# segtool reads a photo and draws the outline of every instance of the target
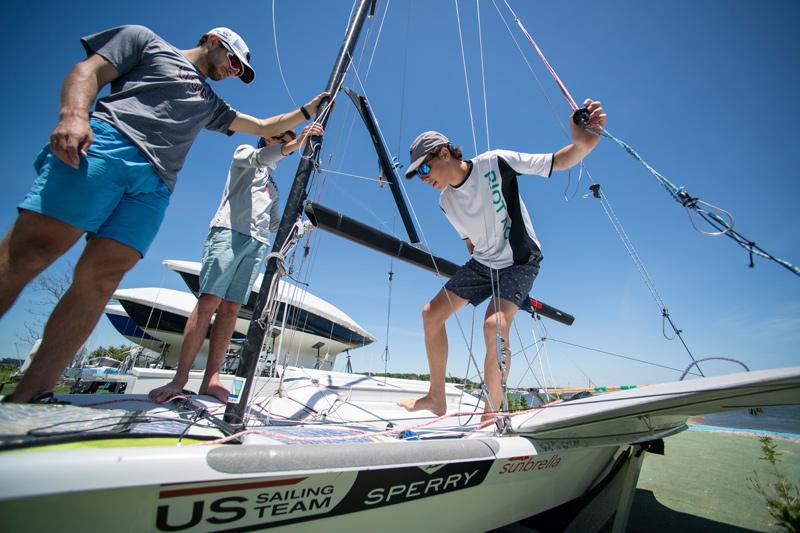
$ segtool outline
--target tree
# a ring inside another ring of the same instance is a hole
[[[516,398],[514,393],[512,392],[508,392],[507,395],[508,404],[508,408],[509,412],[517,411],[518,407],[518,406]]]
[[[130,351],[130,346],[121,345],[118,347],[110,346],[106,348],[100,346],[90,353],[90,358],[108,357],[119,361],[123,361]]]
[[[17,339],[26,344],[33,345],[42,335],[46,321],[52,310],[71,285],[74,265],[70,263],[61,273],[45,273],[37,277],[30,285],[33,293],[39,299],[30,303],[42,308],[38,309],[29,308],[27,311],[33,320],[24,322],[24,330],[15,332]]]
[[[754,472],[754,477],[749,479],[752,489],[764,498],[769,513],[775,521],[774,525],[788,532],[795,532],[800,531],[800,488],[789,480],[778,468],[779,458],[782,454],[777,451],[777,446],[769,436],[763,436],[758,438],[761,443],[762,455],[761,459],[771,464],[774,481],[764,484],[759,479],[758,474]]]
[[[529,405],[526,397],[523,393],[519,398],[518,407],[519,405],[519,410],[525,410],[529,408]]]

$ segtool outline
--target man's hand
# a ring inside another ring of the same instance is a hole
[[[88,115],[82,113],[63,115],[50,137],[50,146],[52,153],[65,163],[76,169],[80,167],[80,156],[86,156],[89,148],[93,141],[93,133],[89,124]]]
[[[572,141],[577,146],[586,150],[590,151],[596,146],[601,137],[586,130],[590,130],[595,126],[599,126],[605,128],[606,122],[606,115],[601,105],[601,101],[594,101],[587,98],[584,102],[584,106],[588,111],[590,115],[589,123],[587,129],[582,128],[574,123],[574,121],[570,119]]]
[[[323,126],[318,123],[311,123],[305,127],[297,138],[284,144],[281,150],[281,155],[287,155],[303,146],[309,136],[322,136],[324,132]]]
[[[318,123],[312,123],[303,128],[298,140],[302,145],[308,136],[322,136],[324,132],[323,126]]]
[[[315,115],[318,113],[321,102],[324,98],[330,97],[330,93],[328,92],[321,93],[305,104],[305,108],[311,115]]]

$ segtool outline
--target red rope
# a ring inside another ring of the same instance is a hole
[[[503,0],[520,28],[526,37],[533,46],[558,85],[561,91],[567,100],[573,111],[580,109],[564,84],[548,61],[535,41],[526,29],[519,18],[509,4],[507,0]]]

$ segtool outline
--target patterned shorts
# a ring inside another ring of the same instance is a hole
[[[539,271],[539,262],[535,260],[526,264],[514,265],[497,270],[490,268],[471,258],[467,263],[460,267],[456,273],[444,286],[447,290],[468,301],[475,306],[479,305],[493,294],[492,286],[495,285],[495,292],[499,297],[520,307],[526,298]]]

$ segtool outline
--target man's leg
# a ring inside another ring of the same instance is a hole
[[[227,403],[229,391],[220,384],[219,377],[219,372],[235,328],[236,321],[241,304],[224,299],[218,308],[211,335],[209,353],[204,378],[199,393],[211,395],[223,403]]]
[[[15,223],[0,244],[0,318],[10,308],[22,290],[28,283],[68,250],[80,237],[84,231],[54,218],[30,211],[24,210],[19,215]]]
[[[430,382],[429,391],[427,395],[415,400],[399,400],[397,404],[410,411],[423,410],[428,410],[439,416],[444,415],[446,411],[445,380],[445,375],[448,352],[448,343],[445,325],[447,319],[469,302],[444,288],[429,303],[425,305],[422,311],[426,349],[430,372]]]
[[[97,323],[108,301],[124,275],[138,262],[140,255],[138,251],[115,240],[103,238],[91,238],[88,243],[76,266],[72,283],[51,314],[45,328],[42,343],[29,368],[13,394],[11,401],[26,402],[35,396],[52,389],[65,367],[74,357]]]
[[[502,335],[504,350],[503,356],[505,363],[505,378],[510,370],[509,331],[518,307],[513,303],[501,298],[494,298],[487,307],[483,328],[486,347],[486,356],[484,366],[484,381],[489,391],[492,403],[485,402],[485,413],[492,412],[492,405],[496,411],[501,409],[503,392],[500,371],[497,356],[497,334]],[[488,420],[492,417],[483,417]]]
[[[205,293],[200,295],[198,302],[188,319],[183,334],[183,343],[175,376],[171,382],[163,386],[150,391],[149,397],[153,402],[162,403],[173,397],[181,394],[183,389],[188,381],[189,373],[196,357],[206,337],[211,320],[222,299],[217,296]]]

